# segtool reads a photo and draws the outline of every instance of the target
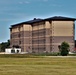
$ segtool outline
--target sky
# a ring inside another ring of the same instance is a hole
[[[34,18],[43,18],[41,19],[48,18],[54,16],[62,16],[76,18],[76,0],[0,0],[0,43],[2,42],[6,42],[9,38],[10,40],[10,29],[9,29],[11,25],[22,22],[30,20]],[[76,36],[75,34],[75,38],[76,40]]]

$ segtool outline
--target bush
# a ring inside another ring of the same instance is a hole
[[[66,42],[62,42],[61,46],[60,47],[60,54],[63,56],[67,56],[69,53],[69,47],[70,47],[68,43]]]
[[[68,50],[62,50],[61,53],[62,56],[67,56],[68,54]]]

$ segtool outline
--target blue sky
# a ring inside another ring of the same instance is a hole
[[[10,37],[10,33],[9,29],[12,24],[14,24],[30,20],[36,17],[37,18],[46,18],[54,16],[61,16],[72,17],[76,18],[76,0],[0,0],[0,42],[6,42]]]

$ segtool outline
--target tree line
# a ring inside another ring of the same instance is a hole
[[[7,42],[4,42],[0,43],[0,52],[5,52],[5,48],[11,47],[10,46],[10,40],[7,40]]]

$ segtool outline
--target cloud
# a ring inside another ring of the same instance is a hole
[[[19,4],[29,4],[31,2],[27,1],[23,1],[19,2]]]

